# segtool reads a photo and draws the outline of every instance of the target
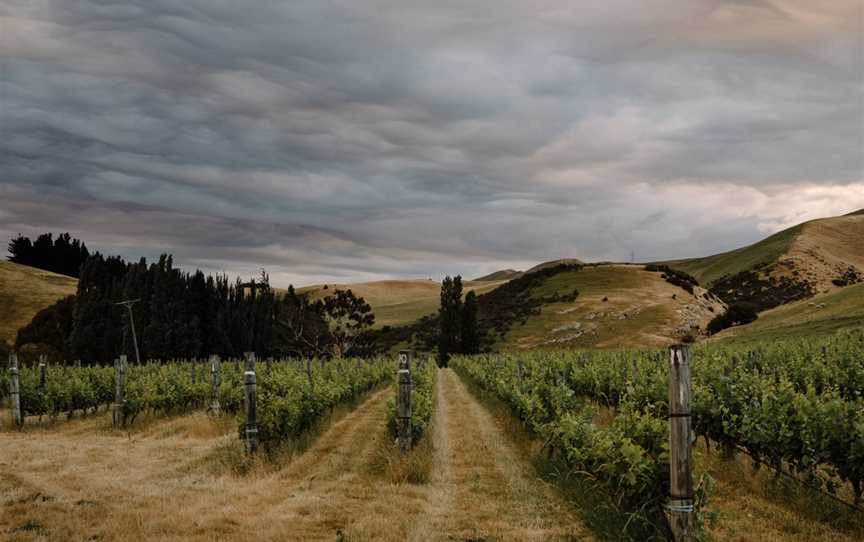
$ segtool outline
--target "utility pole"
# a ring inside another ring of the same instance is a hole
[[[125,306],[128,310],[133,340],[134,347],[136,356],[136,361],[139,366],[141,363],[140,355],[138,346],[133,313],[132,310],[132,306],[136,303],[140,301],[140,299],[136,299],[132,300],[125,300],[115,304]]]

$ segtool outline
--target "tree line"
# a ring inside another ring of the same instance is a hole
[[[369,331],[375,320],[370,305],[349,290],[337,291],[325,299],[313,300],[290,289],[280,296],[271,287],[266,273],[248,282],[232,281],[225,275],[205,275],[200,269],[190,273],[175,267],[172,256],[166,254],[150,264],[143,258],[133,264],[117,256],[106,257],[97,252],[86,257],[81,265],[77,293],[39,312],[29,324],[18,332],[15,348],[30,344],[49,349],[54,357],[67,360],[80,359],[89,362],[106,362],[121,354],[134,355],[132,328],[133,319],[142,359],[163,359],[209,355],[238,356],[246,351],[290,357],[336,357],[371,354],[374,349]],[[125,300],[137,300],[132,307],[132,320],[125,306],[117,304]]]
[[[20,234],[9,242],[8,249],[9,254],[8,260],[12,262],[49,271],[67,276],[79,278],[81,265],[90,255],[85,243],[73,237],[68,233],[59,234],[55,240],[52,233],[46,233],[39,236],[34,241]]]

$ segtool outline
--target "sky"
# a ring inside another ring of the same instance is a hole
[[[524,269],[544,260],[571,257],[587,260],[644,261],[703,255],[733,249],[805,220],[864,209],[864,15],[861,0],[531,0],[390,1],[266,0],[4,0],[0,5],[0,237],[68,231],[95,249],[135,259],[170,252],[183,267],[250,276],[265,268],[276,286],[460,274],[471,277],[503,268]]]

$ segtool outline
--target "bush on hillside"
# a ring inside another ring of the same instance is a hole
[[[756,306],[750,303],[742,302],[731,305],[725,313],[717,316],[711,320],[707,327],[707,331],[711,334],[715,334],[724,329],[738,325],[743,325],[755,321],[758,317]]]
[[[658,264],[647,264],[644,270],[651,272],[657,272],[662,273],[661,278],[674,285],[680,287],[692,295],[694,291],[694,287],[700,285],[694,277],[683,271],[670,268],[668,265]]]

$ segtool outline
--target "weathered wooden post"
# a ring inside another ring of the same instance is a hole
[[[692,460],[690,399],[691,391],[690,362],[690,349],[688,345],[677,345],[670,348],[669,403],[670,415],[670,498],[667,508],[670,527],[676,542],[691,542],[695,540],[694,494],[691,467]]]
[[[117,359],[115,359],[115,401],[113,407],[113,426],[117,428],[125,426],[125,387],[126,365],[126,355],[122,355]]]
[[[20,402],[19,371],[18,359],[17,354],[13,353],[9,357],[10,387],[11,413],[13,426],[21,428],[24,420]]]
[[[256,400],[257,389],[256,376],[254,370],[244,372],[245,396],[245,401],[246,425],[245,429],[246,445],[247,454],[253,454],[257,451],[258,445],[258,432],[257,423]]]
[[[211,400],[209,410],[212,415],[216,416],[220,415],[219,390],[221,382],[220,369],[220,359],[218,355],[210,355],[211,389]]]
[[[580,352],[579,354],[578,361],[578,365],[580,369],[584,369],[585,367],[585,356],[584,352]]]
[[[245,364],[245,371],[251,371],[255,372],[256,368],[256,357],[254,352],[244,352]]]
[[[406,369],[410,371],[410,352],[406,350],[401,350],[398,354],[398,370]]]
[[[412,443],[411,410],[411,391],[410,358],[407,351],[403,351],[399,353],[399,361],[397,399],[398,435],[398,439],[400,450],[403,454],[410,450]]]
[[[46,385],[46,373],[47,369],[46,356],[44,355],[40,355],[39,368],[39,389],[44,392]]]
[[[266,358],[266,371],[268,375],[272,373],[272,364],[273,360],[272,356]]]

